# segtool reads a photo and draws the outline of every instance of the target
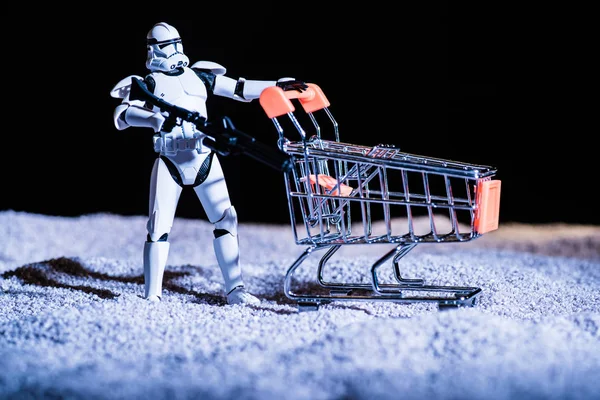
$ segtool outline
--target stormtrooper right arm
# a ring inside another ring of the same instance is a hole
[[[111,92],[111,96],[115,98],[123,98],[122,103],[115,108],[113,115],[115,125],[118,130],[123,130],[129,127],[145,127],[152,128],[155,132],[159,132],[164,122],[165,118],[159,111],[155,111],[146,107],[144,102],[139,100],[129,100],[129,94],[132,77],[142,80],[140,76],[129,76],[118,83]]]
[[[296,90],[303,91],[308,87],[304,83],[293,78],[281,78],[277,81],[261,80],[251,80],[240,77],[237,80],[223,75],[216,75],[213,90],[214,94],[235,99],[239,101],[248,102],[259,98],[263,90],[272,86],[278,86],[286,90]]]
[[[260,97],[262,91],[268,87],[275,86],[281,87],[285,90],[296,90],[303,91],[308,87],[302,82],[288,77],[275,80],[251,80],[243,78],[234,79],[225,75],[226,69],[219,64],[208,61],[200,61],[195,63],[191,67],[204,82],[207,87],[213,94],[234,99],[243,102],[249,102]]]

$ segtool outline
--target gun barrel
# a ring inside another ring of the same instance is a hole
[[[208,138],[204,139],[204,143],[210,148],[225,156],[239,154],[243,154],[272,168],[281,172],[287,172],[291,170],[291,157],[278,148],[268,146],[256,140],[255,138],[240,130],[235,128],[228,117],[223,117],[223,124],[219,125],[208,124],[202,131],[211,136],[214,140]]]

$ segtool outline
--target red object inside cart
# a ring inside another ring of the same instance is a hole
[[[326,194],[331,195],[338,196],[349,196],[353,189],[351,186],[344,184],[340,183],[334,178],[328,175],[322,174],[318,174],[318,180],[316,175],[312,174],[308,176],[311,184],[318,184],[322,187],[326,189]],[[338,188],[340,189],[338,193]]]

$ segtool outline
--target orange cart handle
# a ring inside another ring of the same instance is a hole
[[[318,85],[311,83],[307,83],[308,88],[304,91],[292,90],[285,91],[281,88],[277,86],[271,86],[263,90],[260,96],[259,101],[264,110],[269,118],[274,118],[296,111],[291,99],[298,99],[302,106],[305,112],[310,113],[324,108],[330,106],[329,102],[321,89]]]

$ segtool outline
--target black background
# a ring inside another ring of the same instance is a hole
[[[5,64],[12,72],[5,75],[6,87],[12,87],[10,119],[5,117],[3,139],[3,184],[0,209],[67,216],[104,212],[126,215],[146,215],[150,172],[155,158],[149,129],[137,128],[117,131],[111,115],[119,102],[108,94],[117,82],[130,74],[145,75],[145,35],[156,22],[165,21],[178,29],[190,61],[207,60],[223,64],[229,77],[273,80],[287,76],[318,84],[327,95],[343,141],[362,145],[394,144],[411,153],[497,167],[497,179],[502,179],[501,222],[600,224],[593,199],[595,150],[589,131],[580,129],[577,117],[566,113],[571,99],[555,99],[566,107],[549,107],[553,84],[544,69],[537,69],[532,51],[539,47],[539,40],[510,38],[492,6],[449,7],[443,2],[402,10],[390,6],[352,7],[326,11],[323,5],[240,9],[231,4],[220,7],[196,6],[180,12],[148,9],[116,12],[109,18],[94,16],[100,6],[82,5],[69,17],[29,17],[14,15],[29,34],[19,37],[20,52],[5,51]],[[251,159],[239,156],[221,158],[232,199],[241,221],[272,223],[289,222],[282,174]],[[211,118],[228,114],[238,128],[275,147],[276,130],[257,101],[245,104],[214,96],[208,105]],[[184,190],[177,213],[179,217],[204,218],[204,212],[191,191]],[[546,92],[535,91],[541,79]]]

